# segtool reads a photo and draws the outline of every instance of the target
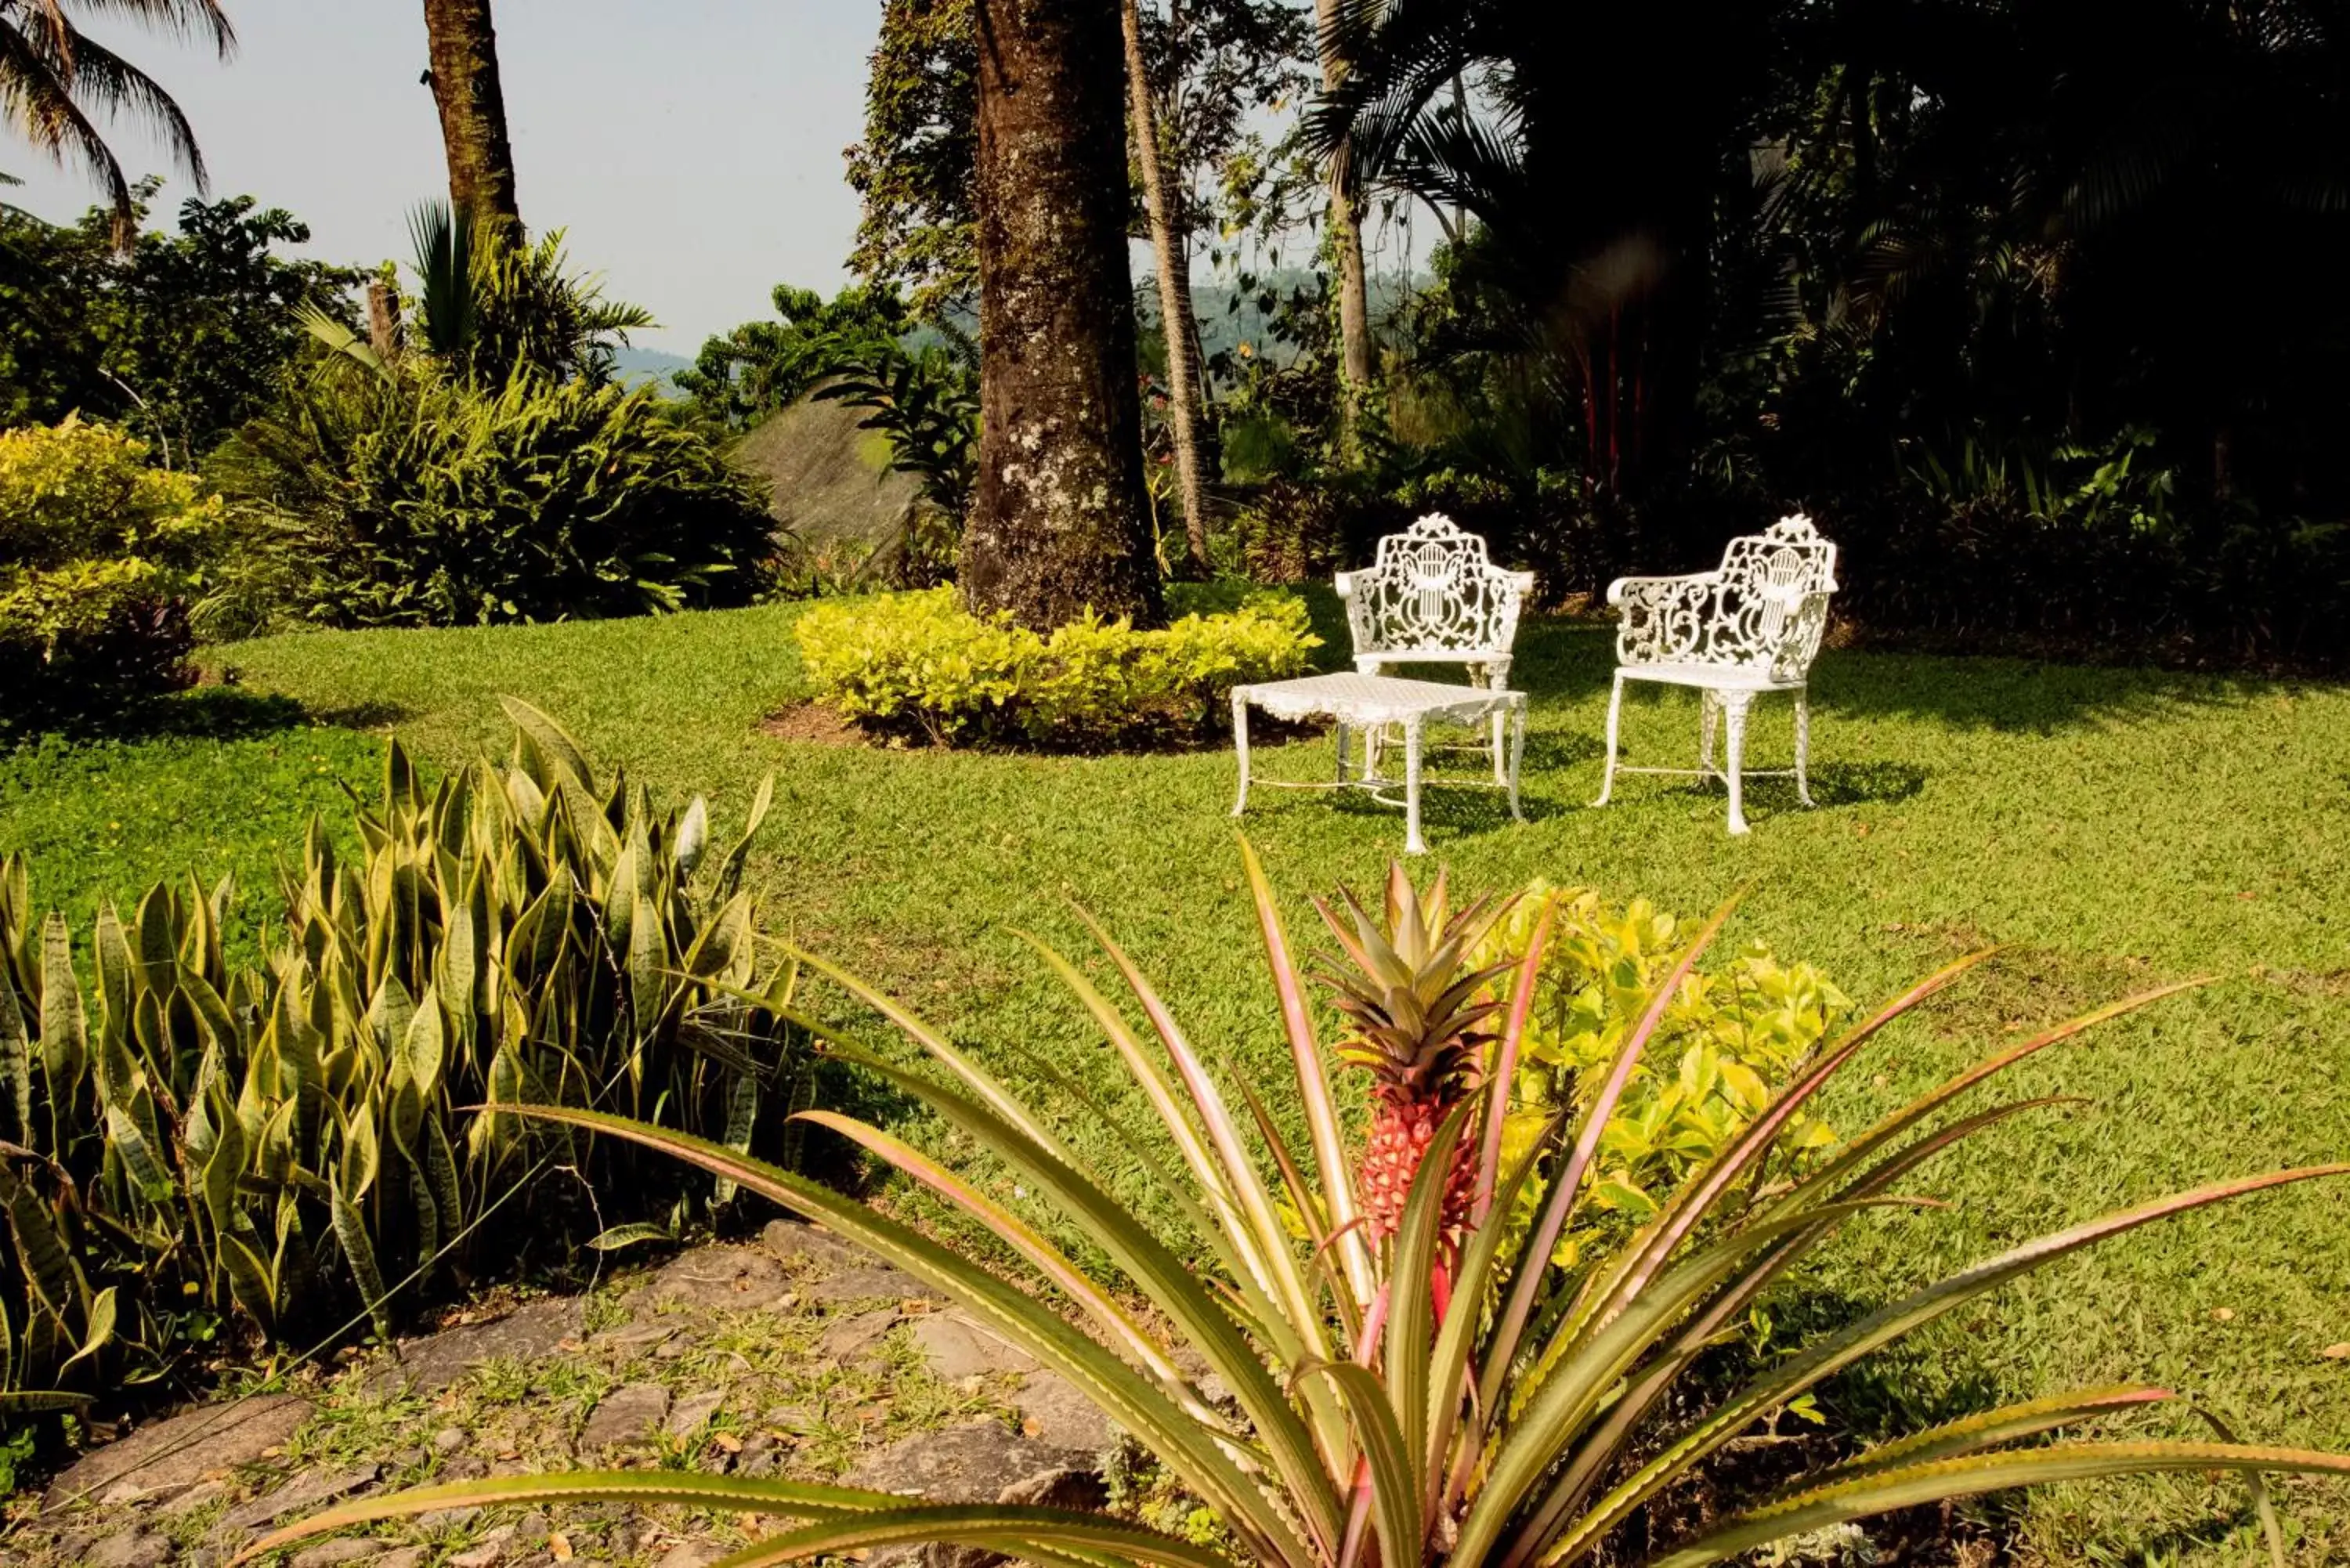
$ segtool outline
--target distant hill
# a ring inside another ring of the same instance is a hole
[[[624,347],[615,351],[614,361],[621,384],[632,388],[652,382],[658,394],[663,397],[682,397],[672,379],[674,371],[691,366],[693,360],[678,355],[646,348]]]

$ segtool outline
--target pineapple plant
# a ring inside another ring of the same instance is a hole
[[[1374,1115],[1357,1175],[1358,1196],[1368,1237],[1375,1244],[1400,1228],[1413,1182],[1430,1146],[1451,1111],[1477,1091],[1492,1032],[1484,1026],[1500,1008],[1490,985],[1509,965],[1475,966],[1471,956],[1501,909],[1482,898],[1455,912],[1442,872],[1423,896],[1398,866],[1391,866],[1385,890],[1384,929],[1351,892],[1340,891],[1337,909],[1318,898],[1315,905],[1342,949],[1344,963],[1325,963],[1319,971],[1350,1032],[1336,1047],[1341,1061],[1367,1069],[1373,1076]],[[1475,1187],[1474,1148],[1461,1146],[1445,1189],[1440,1232],[1450,1240],[1465,1231]]]
[[[2261,1171],[2143,1202],[2012,1246],[1814,1335],[1788,1355],[1727,1382],[1699,1365],[1701,1353],[1820,1244],[1880,1209],[1942,1206],[1893,1195],[1973,1134],[2053,1102],[2027,1098],[1950,1118],[1955,1102],[2006,1068],[2191,981],[2163,985],[2001,1047],[1782,1181],[1761,1181],[1804,1106],[1894,1022],[1956,982],[1984,953],[1959,960],[1816,1049],[1761,1114],[1671,1190],[1654,1220],[1602,1241],[1584,1269],[1553,1267],[1555,1247],[1592,1205],[1602,1135],[1726,908],[1690,940],[1580,1106],[1505,1159],[1500,1129],[1557,901],[1544,899],[1497,1017],[1482,998],[1497,976],[1462,956],[1485,909],[1450,911],[1440,880],[1423,897],[1391,877],[1385,928],[1345,898],[1333,926],[1356,970],[1332,978],[1353,1033],[1344,1052],[1378,1074],[1378,1129],[1362,1170],[1347,1152],[1323,1045],[1276,899],[1252,852],[1243,849],[1308,1137],[1292,1139],[1250,1084],[1239,1086],[1272,1167],[1259,1160],[1224,1087],[1134,961],[1097,927],[1101,951],[1125,981],[1123,1007],[1064,953],[1036,944],[1153,1105],[1178,1229],[1130,1210],[1059,1132],[1055,1107],[1024,1096],[902,1003],[810,953],[802,967],[896,1023],[928,1064],[912,1067],[837,1040],[833,1050],[913,1097],[1007,1168],[993,1178],[955,1168],[883,1128],[827,1109],[804,1112],[920,1183],[1019,1255],[1016,1272],[738,1148],[581,1107],[514,1105],[512,1113],[662,1149],[825,1227],[929,1283],[1087,1395],[1195,1496],[1220,1529],[1212,1543],[1124,1517],[1034,1503],[955,1504],[785,1478],[665,1469],[495,1476],[343,1503],[248,1544],[243,1563],[338,1529],[457,1507],[637,1503],[741,1512],[753,1540],[717,1568],[764,1568],[933,1542],[1074,1568],[1704,1568],[1874,1514],[2028,1485],[2159,1471],[2248,1474],[2274,1562],[2285,1550],[2264,1472],[2350,1478],[2350,1453],[2068,1433],[2176,1398],[2150,1386],[2058,1392],[1968,1415],[1790,1476],[1777,1490],[1692,1521],[1677,1501],[1704,1467],[1859,1359],[2053,1262],[2163,1219],[2292,1184],[2350,1175],[2350,1164]],[[1103,1255],[1083,1264],[998,1195],[1046,1203]],[[1057,1070],[1014,1043],[1014,1058],[1041,1081]],[[1381,1204],[1374,1248],[1356,1188]],[[1214,1374],[1228,1394],[1211,1401],[1189,1366]],[[1519,1225],[1514,1205],[1532,1186],[1539,1216]],[[1385,1194],[1409,1179],[1399,1225]],[[1463,1229],[1440,1231],[1465,1192]],[[1492,1072],[1479,1070],[1490,1018]]]

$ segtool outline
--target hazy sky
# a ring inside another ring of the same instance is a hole
[[[662,325],[636,341],[690,356],[708,334],[768,313],[771,286],[782,281],[829,291],[838,285],[858,213],[840,153],[860,133],[865,62],[878,30],[879,0],[495,0],[501,64],[523,215],[533,230],[565,227],[575,263],[603,273],[613,295],[648,306]],[[241,47],[225,65],[201,50],[102,20],[88,31],[157,77],[192,118],[218,194],[250,193],[309,223],[315,256],[353,264],[407,257],[406,214],[417,202],[447,192],[432,94],[418,80],[427,60],[421,0],[225,0]],[[95,199],[86,175],[42,164],[12,133],[0,129],[0,168],[27,182],[5,198],[50,220],[71,219]],[[132,174],[168,168],[161,149],[133,127],[119,126],[109,139]],[[188,188],[174,177],[156,209],[166,223]]]

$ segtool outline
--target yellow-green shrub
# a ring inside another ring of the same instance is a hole
[[[1811,964],[1782,965],[1761,943],[1751,943],[1725,965],[1692,971],[1674,995],[1601,1138],[1593,1201],[1599,1210],[1636,1223],[1654,1214],[1659,1200],[1746,1127],[1850,1007],[1849,999]],[[1513,961],[1523,955],[1544,901],[1558,899],[1556,924],[1542,961],[1513,1087],[1504,1138],[1513,1150],[1527,1147],[1556,1110],[1585,1105],[1698,929],[1637,899],[1619,910],[1588,889],[1558,889],[1538,879],[1488,936],[1481,962]],[[1835,1142],[1829,1125],[1798,1111],[1780,1146],[1798,1157]],[[1570,1231],[1561,1262],[1572,1262],[1581,1240]]]
[[[816,699],[883,732],[915,734],[941,744],[1003,742],[1068,744],[1206,731],[1219,721],[1232,685],[1301,673],[1315,639],[1302,600],[1274,594],[1254,595],[1229,612],[1183,617],[1163,629],[1138,631],[1126,621],[1088,618],[1043,635],[1017,626],[1006,616],[981,618],[962,609],[950,587],[819,605],[797,621],[795,634]]]
[[[144,444],[107,427],[69,418],[59,425],[0,431],[0,662],[14,677],[0,685],[0,714],[64,711],[181,683],[190,646],[185,604],[201,564],[226,525],[223,502],[203,493],[194,477],[149,467]]]

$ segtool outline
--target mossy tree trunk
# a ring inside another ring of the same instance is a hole
[[[980,0],[978,153],[974,190],[980,292],[982,429],[976,495],[958,562],[962,597],[974,611],[1009,610],[1022,624],[1042,629],[1068,622],[1087,608],[1154,625],[1164,618],[1143,483],[1134,322],[1126,237],[1128,192],[1119,0]]]
[[[1204,481],[1201,445],[1202,413],[1199,335],[1191,296],[1185,215],[1176,211],[1176,193],[1169,188],[1158,137],[1158,123],[1143,47],[1139,0],[1123,0],[1120,6],[1130,109],[1130,141],[1141,179],[1155,260],[1162,327],[1167,350],[1167,386],[1180,503],[1183,512],[1190,565],[1193,572],[1204,576],[1208,569]]]
[[[521,231],[514,165],[500,82],[491,0],[423,0],[430,54],[430,80],[441,121],[452,207],[499,225],[512,235]]]

